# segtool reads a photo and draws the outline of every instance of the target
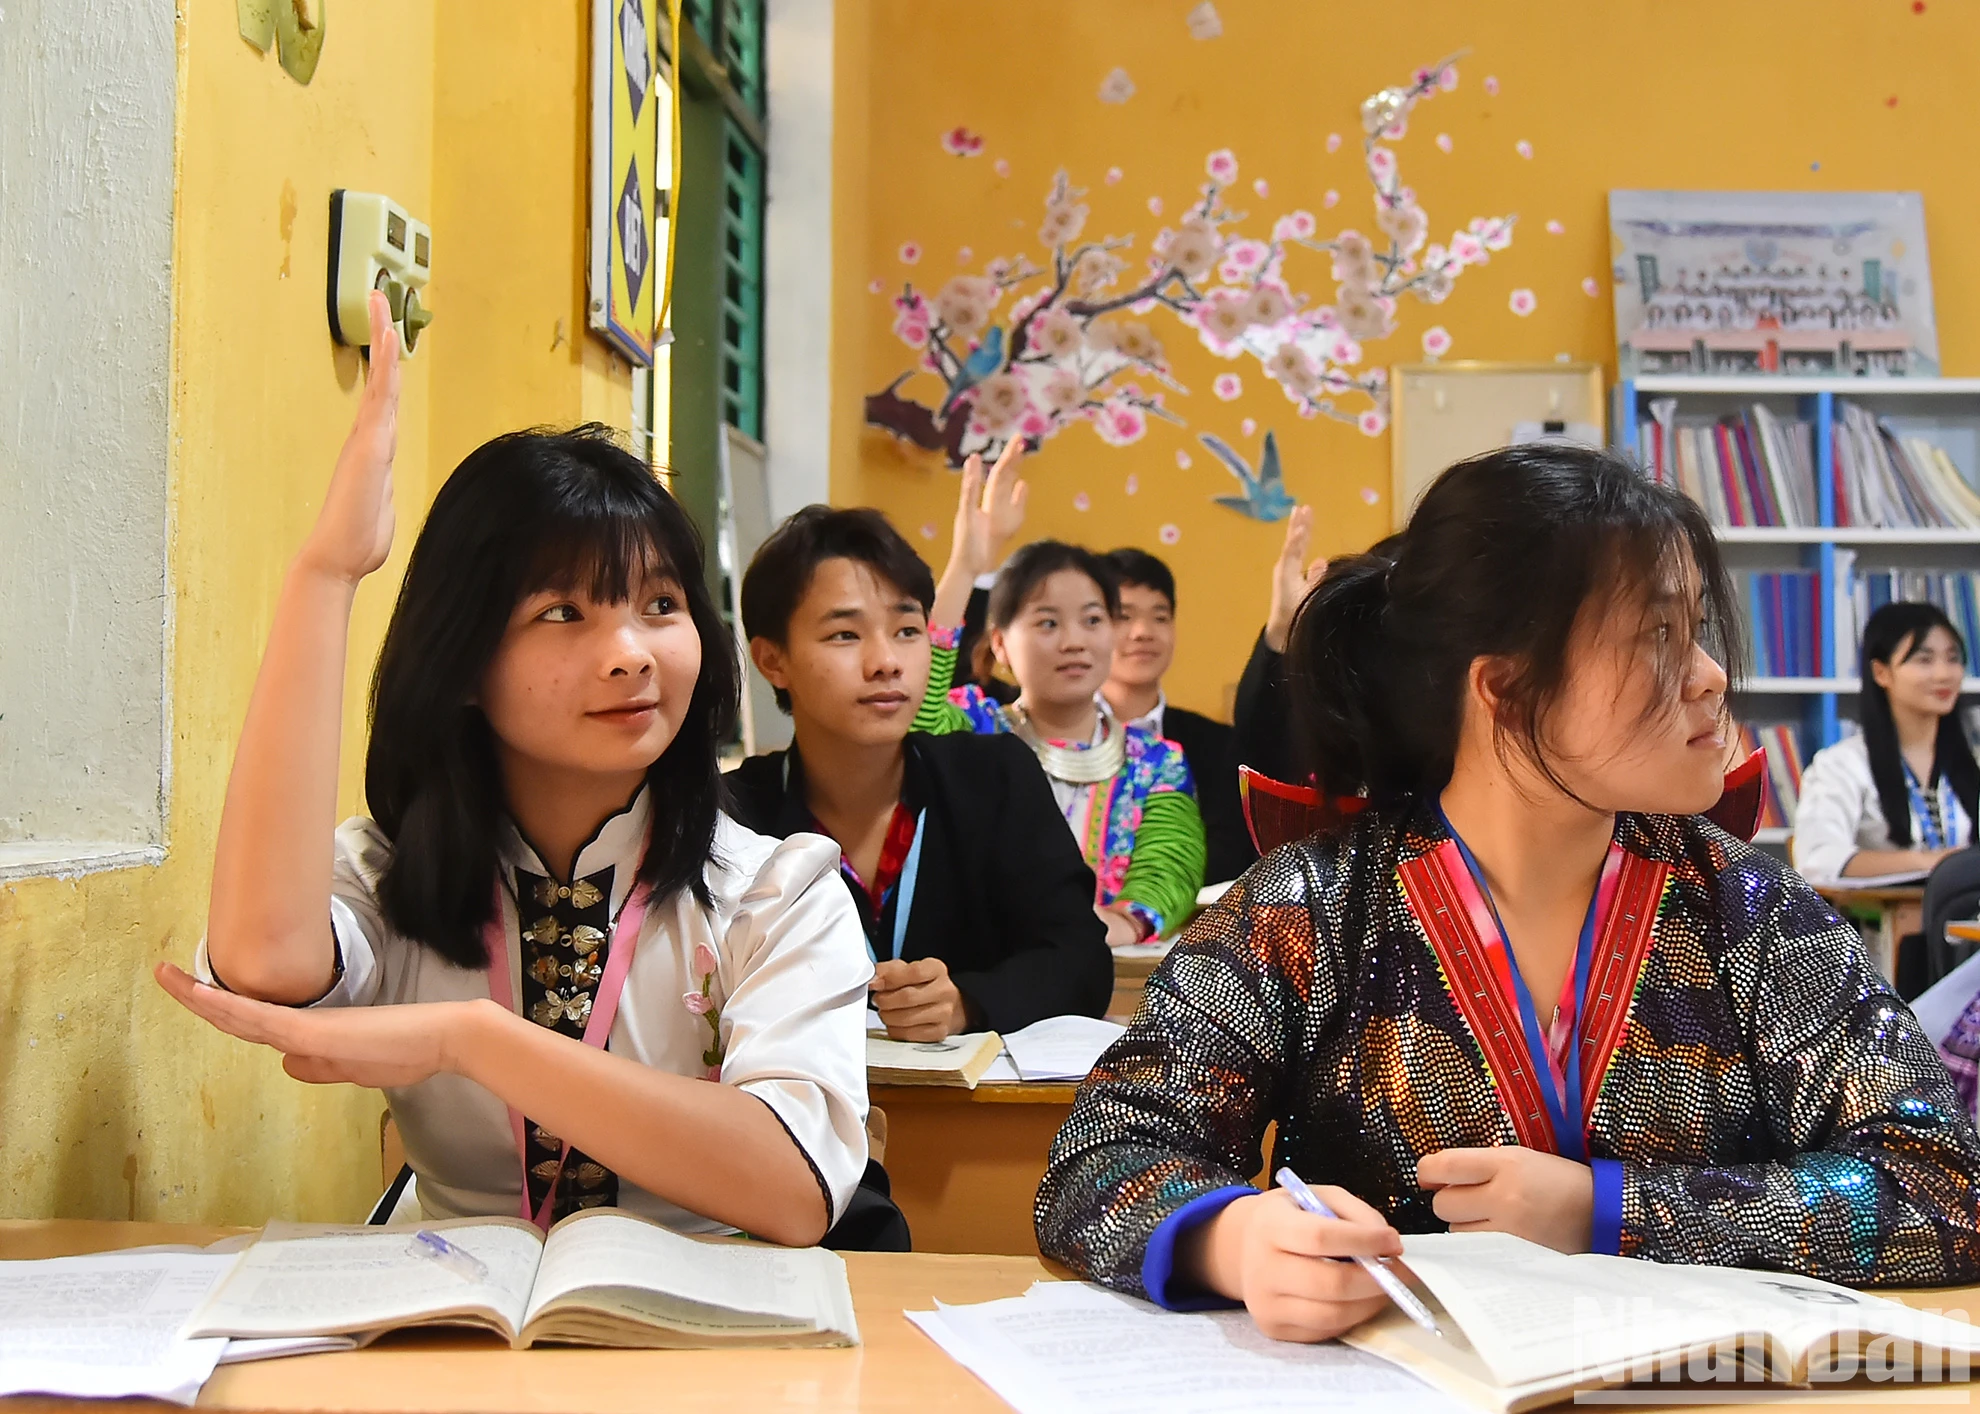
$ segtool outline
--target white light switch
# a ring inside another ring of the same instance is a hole
[[[430,278],[431,230],[385,195],[337,189],[331,193],[328,303],[332,335],[342,344],[365,347],[369,341],[367,301],[372,289],[385,291],[405,355],[412,356],[433,316],[421,295]]]

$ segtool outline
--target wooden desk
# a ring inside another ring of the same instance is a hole
[[[1923,903],[1923,885],[1892,886],[1875,888],[1854,888],[1839,884],[1814,885],[1817,892],[1841,914],[1876,923],[1876,932],[1869,940],[1872,961],[1887,979],[1894,979],[1900,914],[1908,907],[1914,909]]]
[[[801,1351],[651,1352],[548,1348],[515,1353],[489,1335],[426,1331],[389,1337],[367,1350],[222,1368],[202,1391],[199,1408],[264,1411],[354,1411],[367,1414],[465,1414],[499,1410],[506,1414],[644,1414],[659,1408],[682,1414],[732,1414],[736,1410],[881,1411],[893,1414],[939,1410],[956,1414],[1008,1414],[1008,1408],[904,1319],[904,1309],[931,1310],[935,1301],[977,1302],[1021,1294],[1031,1283],[1055,1275],[1035,1258],[848,1253],[846,1259],[863,1345],[854,1349]],[[203,1243],[226,1235],[228,1230],[140,1223],[0,1222],[0,1258],[37,1258],[156,1243]],[[19,1399],[5,1401],[6,1414],[114,1409],[157,1411],[156,1403]]]
[[[1164,959],[1167,954],[1123,954],[1117,951],[1113,957],[1115,982],[1113,997],[1108,1008],[1108,1017],[1124,1024],[1130,1021],[1139,1007],[1146,981],[1152,972]]]
[[[904,1309],[931,1310],[935,1301],[972,1303],[1019,1295],[1034,1281],[1064,1275],[1031,1258],[850,1253],[845,1254],[863,1345],[853,1349],[804,1351],[656,1352],[547,1348],[513,1353],[491,1336],[433,1330],[390,1337],[366,1350],[221,1368],[203,1390],[198,1407],[274,1414],[308,1410],[331,1414],[640,1414],[658,1407],[687,1414],[777,1409],[822,1414],[926,1414],[1008,1414],[1008,1408],[904,1319]],[[41,1258],[155,1243],[206,1243],[233,1230],[152,1224],[0,1221],[0,1259]],[[1834,1390],[1799,1396],[1836,1413],[1920,1402],[1971,1404],[1973,1385]],[[102,1410],[157,1411],[155,1403],[82,1401],[25,1397],[7,1401],[7,1414],[84,1414]],[[1980,1287],[1894,1296],[1938,1309],[1980,1310]],[[1675,1406],[1699,1414],[1701,1405]]]
[[[973,1090],[926,1086],[873,1086],[870,1101],[888,1115],[886,1164],[894,1198],[907,1218],[916,1252],[1037,1255],[1032,1206],[1053,1139],[1069,1114],[1077,1087],[1071,1084],[984,1084]]]

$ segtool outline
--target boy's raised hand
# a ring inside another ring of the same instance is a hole
[[[353,583],[382,566],[389,553],[395,529],[392,478],[400,381],[400,347],[383,292],[373,292],[369,298],[370,340],[369,372],[355,422],[338,458],[319,516],[298,558],[310,567]]]

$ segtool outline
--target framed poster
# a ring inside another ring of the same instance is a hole
[[[588,302],[588,325],[638,366],[653,361],[656,296],[665,272],[666,220],[660,213],[656,193],[671,187],[671,73],[662,73],[658,26],[668,19],[664,0],[593,0]]]
[[[1705,375],[1938,376],[1939,357],[1921,194],[1914,192],[1705,192],[1616,190],[1608,197],[1620,377],[1662,374]]]

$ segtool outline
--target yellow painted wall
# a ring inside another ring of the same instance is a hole
[[[1184,22],[1198,0],[1012,0],[996,7],[908,0],[838,0],[832,498],[883,506],[940,567],[956,484],[935,457],[863,427],[862,400],[909,367],[910,351],[889,332],[901,279],[929,289],[1000,254],[1046,258],[1034,234],[1056,169],[1087,189],[1088,235],[1133,234],[1136,269],[1162,224],[1145,203],[1160,195],[1169,218],[1195,197],[1208,152],[1230,147],[1242,166],[1229,205],[1252,214],[1239,233],[1262,237],[1277,214],[1302,206],[1321,218],[1320,235],[1372,225],[1371,189],[1361,168],[1357,111],[1362,98],[1461,48],[1459,88],[1420,105],[1396,151],[1440,241],[1474,215],[1518,213],[1514,244],[1462,278],[1443,306],[1404,302],[1398,334],[1367,349],[1370,363],[1420,362],[1423,330],[1442,324],[1461,359],[1614,361],[1605,196],[1610,188],[1919,190],[1924,192],[1944,372],[1980,373],[1980,275],[1967,267],[1980,196],[1970,177],[1971,136],[1980,129],[1980,9],[1948,0],[1527,0],[1515,5],[1423,0],[1376,10],[1329,0],[1215,0],[1223,36],[1197,41]],[[1060,433],[1031,464],[1033,534],[1154,548],[1178,571],[1182,645],[1170,695],[1197,710],[1223,711],[1267,602],[1267,572],[1283,527],[1244,520],[1208,500],[1237,487],[1195,440],[1212,431],[1255,458],[1264,429],[1277,428],[1290,490],[1317,506],[1320,549],[1357,550],[1388,530],[1389,440],[1326,421],[1302,421],[1251,360],[1229,364],[1207,352],[1177,320],[1153,317],[1189,397],[1168,396],[1189,427],[1156,425],[1141,443],[1114,449],[1082,427]],[[1331,299],[1325,256],[1295,255],[1295,287]],[[984,136],[981,156],[950,156],[939,137],[958,124]],[[1101,103],[1100,84],[1118,66],[1136,85],[1127,103]],[[1220,402],[1210,383],[1227,370],[1242,374],[1244,396]],[[1508,308],[1513,289],[1532,289],[1538,308],[1522,319]],[[914,266],[897,255],[907,241],[923,249]],[[927,400],[936,382],[926,375],[909,387]],[[1172,548],[1157,543],[1163,524],[1181,532]]]
[[[306,89],[238,38],[232,0],[182,4],[174,305],[172,781],[166,862],[160,867],[0,886],[0,982],[11,1024],[0,1033],[0,1214],[241,1221],[356,1218],[378,1191],[378,1095],[344,1088],[312,1089],[286,1079],[275,1057],[210,1033],[158,992],[147,974],[160,957],[188,963],[203,924],[212,848],[228,765],[282,572],[313,517],[356,401],[360,362],[327,336],[324,292],[328,195],[333,186],[385,190],[432,221],[437,321],[405,373],[396,484],[401,533],[392,563],[360,592],[352,638],[342,808],[359,808],[365,684],[410,541],[432,492],[462,454],[488,435],[520,425],[595,417],[623,427],[629,419],[629,371],[583,331],[586,0],[400,0],[387,5],[333,5],[322,64]]]

